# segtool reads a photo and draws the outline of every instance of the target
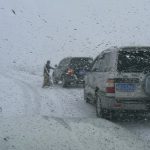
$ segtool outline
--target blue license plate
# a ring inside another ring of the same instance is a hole
[[[136,88],[135,84],[125,83],[120,83],[116,84],[116,90],[120,92],[134,92]]]

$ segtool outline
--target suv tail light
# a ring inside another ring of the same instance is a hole
[[[114,96],[115,92],[115,79],[108,79],[106,85],[106,93],[110,95],[110,96]]]
[[[70,68],[68,69],[66,74],[71,76],[74,75],[74,70]]]

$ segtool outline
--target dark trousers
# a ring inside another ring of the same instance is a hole
[[[48,74],[44,73],[44,76],[43,87],[48,86],[50,86],[51,82],[50,81],[50,76]]]

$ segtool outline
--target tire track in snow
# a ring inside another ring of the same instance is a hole
[[[96,115],[95,112],[95,107],[91,105],[84,102],[83,98],[81,93],[82,93],[81,89],[68,89],[57,87],[56,87],[57,89],[53,92],[58,92],[54,95],[56,95],[59,102],[59,104],[61,107],[63,111],[63,116],[66,117],[94,117],[94,119]]]
[[[25,111],[24,109],[26,115],[39,115],[40,113],[41,108],[40,99],[40,95],[39,95],[37,90],[28,83],[20,79],[16,79],[16,77],[13,77],[7,74],[2,73],[0,74],[4,76],[4,77],[12,80],[22,89],[24,101],[24,107]]]
[[[40,100],[40,95],[38,93],[36,89],[29,84],[23,81],[19,80],[18,81],[20,82],[18,82],[24,93],[25,96],[27,93],[28,98],[29,97],[31,104],[28,102],[26,104],[26,111],[27,109],[26,113],[28,114],[28,109],[30,109],[31,114],[35,114],[39,115],[40,114],[41,106],[40,102],[41,98]]]
[[[42,94],[46,95],[46,98],[47,104],[46,104],[49,108],[50,112],[46,111],[48,112],[43,111],[47,114],[43,114],[46,115],[54,117],[64,117],[64,108],[61,102],[62,96],[60,99],[60,97],[58,98],[59,93],[57,88],[53,87],[55,88],[48,88],[43,90]],[[54,110],[54,112],[51,112],[52,107],[51,109],[52,106]],[[47,91],[47,89],[49,91],[49,95]]]
[[[22,89],[23,93],[25,108],[25,114],[38,114],[51,116],[58,117],[66,118],[67,117],[94,117],[95,119],[95,108],[91,105],[85,103],[83,99],[82,90],[83,89],[74,88],[76,89],[69,88],[71,89],[62,88],[59,86],[55,86],[51,88],[44,89],[40,88],[36,88],[37,85],[33,82],[32,81],[33,79],[29,77],[24,74],[20,74],[20,72],[15,72],[12,70],[13,71],[11,75],[14,75],[12,76],[8,75],[8,78],[14,80],[18,85]]]
[[[31,90],[36,90],[35,93],[36,98],[38,102],[38,106],[37,109],[39,106],[41,114],[41,115],[45,115],[59,117],[57,116],[62,117],[63,117],[65,112],[64,111],[62,103],[61,102],[60,104],[61,100],[60,98],[59,100],[57,95],[59,95],[58,92],[56,94],[57,88],[53,87],[55,88],[48,88],[44,89],[40,87],[40,88],[34,88],[31,84],[31,83],[29,84],[30,80],[30,76],[29,78],[24,74],[20,73],[22,72],[17,72],[17,75],[16,72],[13,70],[12,69],[13,73],[12,71],[13,76],[19,75],[18,76],[19,79],[16,80],[20,80],[20,81],[26,83],[24,84],[28,84],[27,86],[31,87],[33,89]],[[22,80],[23,78],[25,81],[26,82],[22,81]],[[28,90],[28,87],[26,90],[26,87],[25,90],[22,91]],[[37,86],[39,87],[39,85]],[[38,92],[39,90],[39,94]]]

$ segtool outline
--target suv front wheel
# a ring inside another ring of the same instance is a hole
[[[53,71],[52,78],[54,84],[58,84],[58,81],[55,77],[54,73]]]
[[[103,107],[102,109],[101,98],[98,96],[96,96],[96,111],[97,117],[101,118],[105,118],[105,115]]]
[[[53,77],[53,82],[54,84],[58,84],[58,80],[54,78]]]
[[[89,100],[87,96],[86,89],[85,88],[86,88],[84,84],[84,100],[87,102],[85,103],[89,103]]]
[[[68,85],[68,84],[65,79],[65,77],[62,77],[62,84],[61,82],[62,87],[67,87]]]

